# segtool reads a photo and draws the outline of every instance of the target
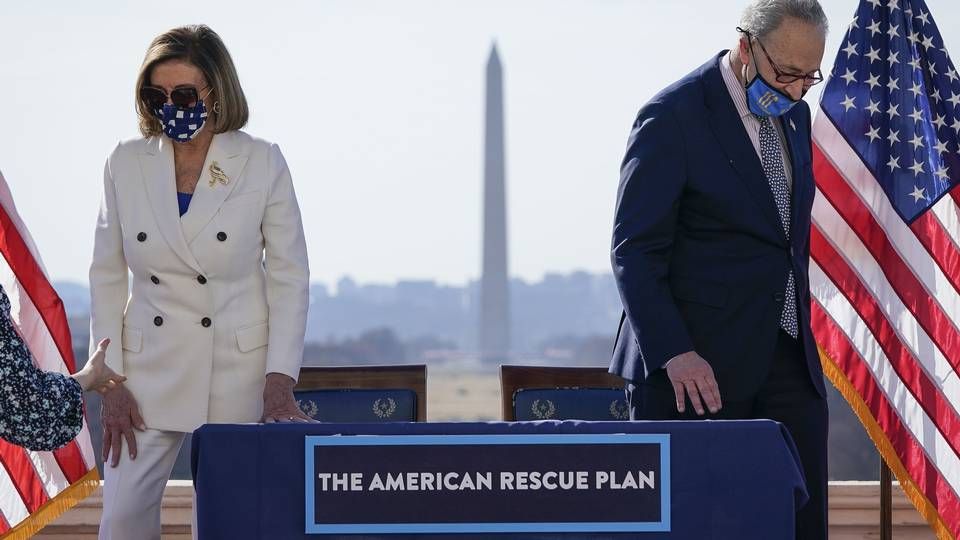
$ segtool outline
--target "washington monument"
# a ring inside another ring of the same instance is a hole
[[[486,71],[486,81],[484,185],[483,263],[480,292],[480,325],[479,340],[481,359],[485,362],[498,363],[507,359],[509,348],[509,329],[510,323],[508,286],[504,130],[503,85],[502,67],[495,43],[489,55]]]

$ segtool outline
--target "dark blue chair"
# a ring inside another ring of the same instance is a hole
[[[609,373],[603,367],[558,367],[501,365],[500,370],[503,421],[556,420],[620,421],[629,419],[629,409],[625,397],[623,380]]]
[[[386,366],[310,367],[302,367],[294,393],[300,407],[307,415],[319,421],[355,423],[374,422],[426,422],[426,365],[394,365]]]

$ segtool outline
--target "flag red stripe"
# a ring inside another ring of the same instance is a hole
[[[877,384],[865,362],[840,329],[818,303],[814,301],[811,310],[812,324],[816,331],[818,343],[837,364],[857,390],[891,443],[901,461],[920,491],[937,509],[938,513],[954,535],[960,537],[960,500],[937,467],[928,458],[923,447],[903,424],[895,410]]]
[[[72,349],[72,341],[63,304],[59,296],[49,282],[4,208],[0,204],[0,250],[17,279],[37,309],[53,339],[67,369],[71,373],[77,371]]]
[[[0,252],[13,272],[21,286],[36,308],[56,345],[62,359],[68,371],[72,373],[77,371],[72,349],[72,342],[62,301],[49,282],[4,208],[0,204]],[[79,480],[88,471],[77,442],[72,441],[64,447],[54,452],[54,457],[67,479],[71,484]]]
[[[882,227],[864,205],[862,201],[815,146],[814,153],[814,170],[817,183],[823,195],[842,217],[877,261],[884,274],[898,296],[939,349],[955,371],[960,375],[960,332],[903,260],[890,241]]]
[[[882,309],[865,285],[842,257],[825,238],[816,226],[811,231],[811,253],[812,257],[858,313],[881,347],[900,379],[941,432],[955,453],[960,457],[960,421],[955,410],[920,367],[912,354],[900,340],[893,327],[885,317]]]
[[[910,228],[921,244],[956,290],[960,293],[960,252],[948,233],[939,222],[933,212],[926,212],[914,221]],[[841,182],[846,186],[845,195],[854,195],[852,190],[830,160],[826,158],[823,149],[815,142],[813,148],[813,155],[815,176],[818,184],[824,192],[836,183]]]
[[[937,265],[956,290],[960,293],[960,252],[933,212],[929,210],[916,219],[909,227]]]
[[[2,511],[0,511],[0,534],[8,532],[11,528],[9,523]]]
[[[86,475],[89,470],[77,443],[73,442],[52,452],[58,465],[68,482],[72,484],[78,481]]]
[[[2,463],[18,492],[25,506],[31,514],[49,500],[42,483],[24,449],[4,440],[0,440],[0,454]]]

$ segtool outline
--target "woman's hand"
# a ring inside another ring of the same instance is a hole
[[[294,397],[293,390],[296,382],[288,376],[278,373],[269,373],[266,377],[263,395],[263,415],[261,419],[261,423],[292,422],[311,423],[315,421],[301,411],[298,406]]]
[[[105,356],[106,350],[110,343],[110,339],[104,339],[99,342],[97,350],[90,358],[82,369],[72,376],[81,386],[84,391],[88,391],[93,390],[103,394],[113,389],[126,380],[126,377],[117,374],[105,364]]]
[[[136,459],[137,447],[134,428],[141,431],[147,429],[140,414],[138,404],[130,391],[124,385],[118,385],[117,387],[104,393],[102,400],[101,421],[103,428],[103,436],[102,455],[105,465],[112,454],[111,466],[116,467],[119,462],[123,439],[126,438],[130,460]]]

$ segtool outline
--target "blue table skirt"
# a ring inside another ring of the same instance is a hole
[[[549,421],[535,422],[341,424],[205,425],[195,432],[192,441],[192,468],[196,492],[199,539],[254,539],[273,540],[327,538],[331,535],[305,535],[304,439],[305,435],[530,434],[667,433],[671,436],[672,510],[672,532],[666,533],[573,535],[555,534],[457,535],[472,538],[615,538],[724,540],[793,538],[795,510],[806,501],[801,465],[793,443],[784,427],[770,420],[744,421],[613,422]],[[385,535],[388,539],[427,538],[432,540],[453,535]],[[375,538],[369,535],[349,535],[352,540]]]

